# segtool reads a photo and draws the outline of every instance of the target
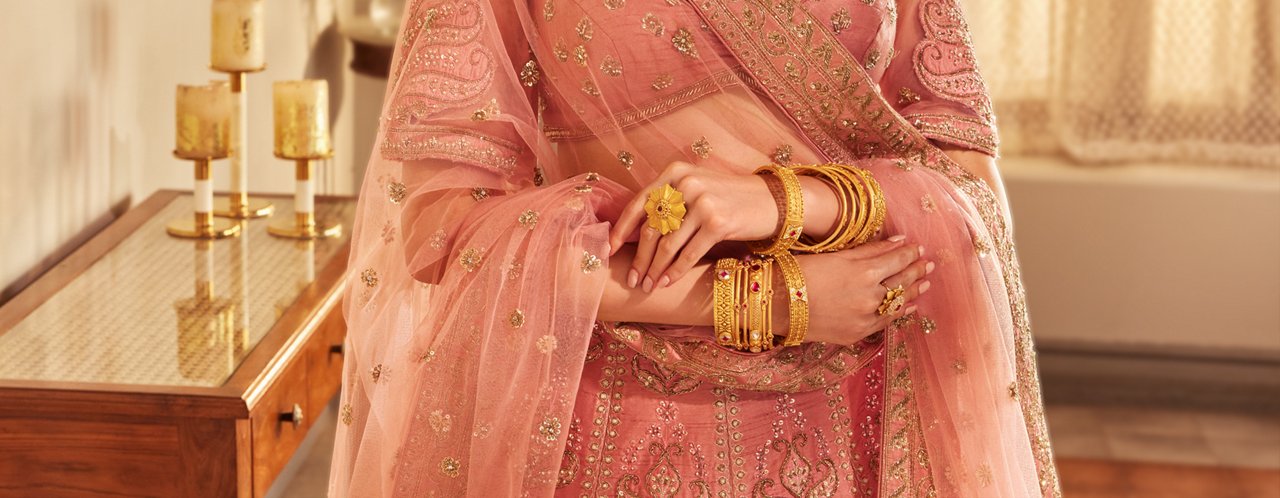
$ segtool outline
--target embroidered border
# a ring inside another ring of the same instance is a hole
[[[908,114],[903,117],[908,119],[928,138],[976,150],[992,156],[997,156],[998,148],[998,139],[994,133],[988,132],[991,128],[983,121],[967,117],[947,114]]]

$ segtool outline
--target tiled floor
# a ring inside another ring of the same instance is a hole
[[[1280,498],[1280,414],[1239,414],[1107,406],[1049,405],[1047,413],[1066,498]],[[335,406],[331,406],[270,495],[282,498],[321,498],[325,493],[332,444]]]

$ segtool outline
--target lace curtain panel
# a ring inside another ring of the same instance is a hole
[[[1002,155],[1052,154],[1065,156],[1081,163],[1109,163],[1133,161],[1164,161],[1280,168],[1280,0],[964,0],[976,47],[999,116]]]

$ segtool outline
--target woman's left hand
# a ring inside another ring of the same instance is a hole
[[[718,243],[724,241],[750,241],[767,239],[776,235],[779,215],[777,205],[764,179],[757,175],[732,173],[702,168],[678,161],[673,163],[625,207],[610,233],[610,246],[615,253],[633,232],[639,229],[640,236],[632,267],[628,274],[627,284],[633,288],[642,281],[645,292],[666,286],[684,276]],[[645,205],[650,192],[668,183],[682,194],[687,211],[679,228],[665,235],[648,226]]]

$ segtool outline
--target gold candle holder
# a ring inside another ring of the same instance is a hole
[[[295,214],[292,220],[280,220],[268,226],[268,233],[280,237],[299,239],[310,239],[339,236],[342,232],[342,225],[318,219],[315,212],[315,187],[312,179],[315,161],[331,158],[333,154],[329,132],[328,115],[328,91],[327,82],[322,80],[278,81],[273,86],[273,102],[275,133],[275,155],[279,158],[294,161],[296,170]]]
[[[174,220],[168,224],[167,231],[170,235],[183,238],[216,239],[237,235],[240,229],[239,225],[228,220],[214,219],[212,213],[212,190],[210,161],[227,157],[227,148],[229,101],[229,89],[225,83],[215,83],[204,86],[178,85],[176,97],[176,147],[173,154],[179,158],[193,161],[195,182],[193,193],[195,207],[193,217],[185,220]]]
[[[247,111],[248,107],[246,86],[248,74],[263,71],[264,67],[246,70],[213,67],[214,70],[228,74],[230,84],[232,111],[229,149],[230,155],[231,187],[227,197],[215,199],[213,210],[215,216],[237,219],[249,219],[270,216],[274,210],[274,204],[264,199],[252,198],[248,195],[247,181],[248,173],[247,158],[248,126]]]

